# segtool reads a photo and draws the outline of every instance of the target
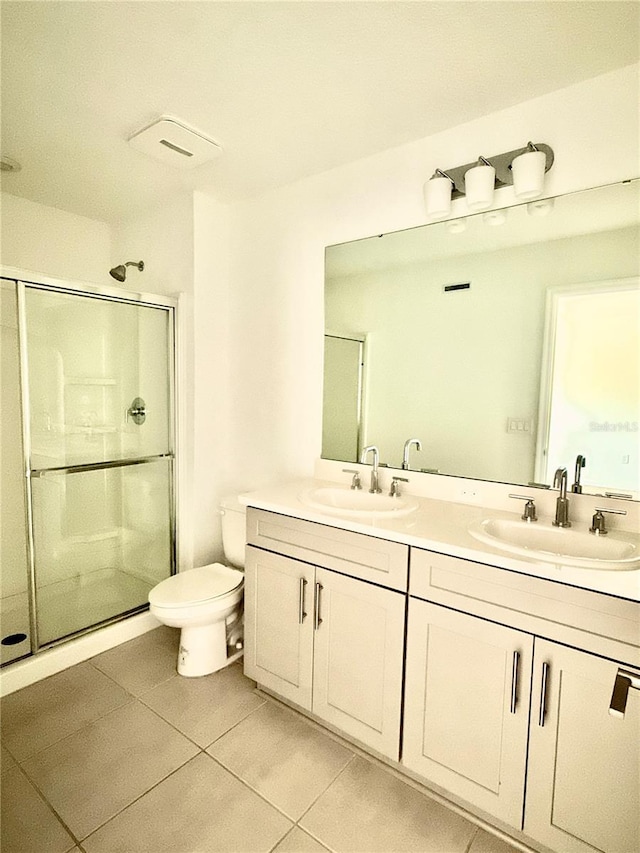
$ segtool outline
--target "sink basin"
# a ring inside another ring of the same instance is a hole
[[[418,503],[414,500],[402,496],[398,497],[390,497],[384,494],[372,494],[365,490],[354,490],[342,487],[320,487],[305,491],[300,496],[301,503],[321,511],[344,516],[367,517],[401,517],[409,514],[417,509]]]
[[[477,539],[493,546],[512,553],[547,562],[585,568],[611,570],[632,570],[640,568],[640,538],[630,533],[619,532],[598,536],[572,528],[558,528],[551,525],[504,519],[486,519],[470,526],[469,533]]]

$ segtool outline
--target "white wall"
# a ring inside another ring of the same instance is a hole
[[[179,563],[181,567],[192,566],[194,445],[193,440],[194,402],[194,202],[192,193],[185,192],[155,208],[115,225],[112,234],[112,253],[110,267],[129,261],[144,261],[145,267],[142,272],[130,266],[123,288],[179,298],[178,375],[179,400],[177,497],[179,509],[178,520]]]
[[[292,476],[310,474],[321,447],[324,246],[425,223],[421,188],[436,166],[446,168],[472,161],[481,153],[487,155],[520,147],[531,139],[549,144],[555,150],[555,165],[547,176],[546,194],[555,195],[638,175],[639,66],[635,65],[490,115],[436,135],[333,170],[235,206],[232,211],[229,361],[231,372],[231,389],[228,404],[233,427],[229,450],[234,459],[234,485],[241,489]],[[497,192],[496,208],[512,201],[510,188]],[[453,217],[464,213],[464,201],[454,203]]]
[[[228,416],[233,391],[230,387],[228,314],[229,310],[229,224],[228,207],[197,191],[194,195],[194,343],[196,355],[194,375],[194,409],[193,432],[195,465],[194,469],[193,538],[193,565],[202,565],[222,559],[219,501],[227,493],[229,484],[234,482],[235,461],[229,453],[229,438],[233,429]]]
[[[0,260],[3,265],[41,273],[53,277],[86,281],[104,285],[113,282],[108,273],[111,266],[111,231],[107,223],[89,219],[3,192],[0,199]]]

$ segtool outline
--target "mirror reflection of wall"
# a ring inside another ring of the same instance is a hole
[[[322,458],[355,462],[359,459],[362,448],[362,409],[364,358],[364,337],[356,336],[348,337],[326,333],[324,356],[323,411]]]
[[[510,208],[501,216],[476,215],[460,221],[456,229],[446,222],[326,249],[325,314],[327,328],[344,334],[365,328],[369,334],[366,403],[363,415],[368,441],[379,446],[382,462],[400,468],[404,441],[414,435],[422,441],[422,450],[412,455],[412,467],[460,476],[518,484],[538,482],[535,463],[546,294],[549,288],[639,275],[638,181],[550,199],[542,209],[538,203]],[[470,283],[467,289],[444,289],[459,283]],[[603,486],[624,492],[613,480]],[[562,462],[570,469],[576,453]]]
[[[618,282],[605,282],[550,292],[540,415],[539,443],[536,457],[537,475],[544,483],[551,479],[556,468],[567,464],[578,447],[586,461],[579,480],[584,490],[604,492],[613,481],[618,491],[632,495],[637,499],[640,495],[639,421],[640,397],[640,280],[632,279]]]

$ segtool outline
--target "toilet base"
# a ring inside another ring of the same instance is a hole
[[[178,674],[188,677],[197,677],[210,674],[221,669],[231,662],[232,658],[227,657],[226,624],[224,619],[211,625],[197,626],[186,626],[181,629],[177,668]]]

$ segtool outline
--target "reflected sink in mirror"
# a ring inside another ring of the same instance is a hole
[[[333,514],[352,517],[402,517],[415,511],[418,507],[418,502],[405,496],[393,497],[383,494],[372,494],[365,490],[361,491],[338,487],[319,487],[307,490],[299,496],[300,501],[309,507]]]
[[[486,519],[469,526],[469,532],[474,538],[499,549],[541,561],[583,568],[607,570],[634,570],[640,568],[640,537],[621,531],[610,532],[604,536],[599,536],[571,528],[560,528],[549,525],[504,519]]]

